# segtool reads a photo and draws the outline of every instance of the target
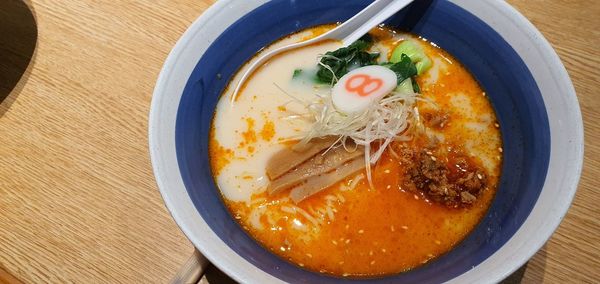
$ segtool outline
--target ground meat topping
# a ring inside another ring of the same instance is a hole
[[[443,111],[436,111],[432,112],[424,112],[422,115],[424,121],[426,125],[435,129],[439,129],[444,127],[448,122],[450,118],[449,114]]]
[[[439,155],[445,158],[436,158],[435,149],[416,149],[404,146],[400,148],[400,160],[405,170],[406,177],[404,184],[407,190],[420,191],[433,201],[438,202],[450,207],[463,207],[468,206],[475,202],[487,184],[485,172],[468,157],[455,152],[451,152],[445,155]]]

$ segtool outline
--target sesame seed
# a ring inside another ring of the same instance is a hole
[[[431,254],[426,255],[431,258],[434,257],[434,256],[435,255]]]
[[[503,148],[501,147],[499,147],[498,150],[501,154],[503,152]]]
[[[387,169],[383,171],[385,172],[384,173],[388,174],[391,172],[389,171],[391,170]]]
[[[413,199],[419,200],[419,198],[416,194],[412,196],[415,198]]]
[[[350,226],[347,224],[345,227],[346,230],[348,230]]]
[[[344,264],[344,261],[341,261],[337,264],[341,265]]]
[[[441,245],[441,241],[437,240],[435,240],[435,242],[437,245]]]
[[[499,128],[500,125],[498,123],[494,123],[494,126],[497,128]]]
[[[438,160],[433,156],[430,156],[430,158],[434,161]]]
[[[408,226],[401,226],[402,229],[407,230],[408,228]]]
[[[480,174],[477,174],[478,179],[482,180],[483,178],[484,177]]]
[[[364,232],[364,230],[359,230],[358,232],[359,234],[363,234]]]
[[[351,243],[350,242],[350,239],[348,239],[344,242],[347,244]]]
[[[332,240],[332,243],[335,245],[339,244],[334,240]]]
[[[304,267],[304,264],[303,263],[299,263],[300,268],[301,267]]]
[[[386,249],[382,249],[380,250],[384,253],[386,253]]]
[[[482,92],[482,95],[485,96],[486,96],[486,92]]]
[[[307,257],[312,258],[312,255],[309,253],[307,253],[306,256],[309,256]]]
[[[374,260],[370,262],[370,265],[374,265],[375,264],[375,260]]]
[[[342,276],[345,277],[349,276],[349,274],[347,273],[343,273]]]
[[[391,185],[387,185],[386,188],[386,189],[390,189],[391,187]]]
[[[373,251],[371,250],[369,253],[370,257],[371,256],[373,255]]]
[[[432,154],[433,156],[433,153],[429,151],[427,151],[426,154],[431,156]]]
[[[395,227],[392,225],[390,228],[393,233],[395,231]]]

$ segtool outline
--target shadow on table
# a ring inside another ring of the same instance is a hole
[[[236,284],[237,282],[228,276],[213,265],[212,264],[208,266],[205,274],[199,283],[200,284]]]
[[[2,0],[0,3],[0,108],[0,117],[2,117],[16,99],[22,90],[29,77],[35,56],[35,50],[38,32],[34,13],[28,1],[16,0]]]

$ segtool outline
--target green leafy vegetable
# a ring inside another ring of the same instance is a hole
[[[417,75],[417,70],[415,64],[412,62],[410,57],[405,54],[402,54],[399,60],[388,68],[395,72],[399,83],[403,82],[403,81],[416,75]]]
[[[302,74],[303,70],[301,69],[295,69],[293,73],[292,78],[296,78],[300,76]]]
[[[323,83],[332,84],[353,69],[370,65],[376,65],[380,53],[370,53],[366,51],[372,44],[372,40],[368,36],[355,42],[349,46],[340,48],[334,51],[330,51],[321,57],[316,75],[316,82]],[[380,63],[380,65],[391,69],[396,75],[399,88],[405,92],[420,92],[420,88],[414,78],[416,76],[425,70],[431,67],[431,61],[417,44],[407,40],[403,42],[394,49],[390,62]],[[303,70],[295,69],[293,79],[301,74]],[[400,52],[405,50],[408,54]]]
[[[409,56],[405,54],[401,54],[396,62],[388,67],[396,73],[397,78],[398,86],[395,90],[408,92],[411,91],[418,93],[420,92],[420,88],[418,84],[414,78],[418,73],[416,65],[414,64]]]
[[[413,81],[411,78],[407,78],[399,84],[397,86],[395,90],[398,92],[403,93],[410,93],[414,92]]]
[[[379,64],[379,65],[384,67],[391,68],[389,67],[395,64],[391,62],[382,62],[380,63]]]
[[[398,45],[394,50],[391,57],[390,61],[395,63],[400,61],[402,59],[402,55],[407,55],[412,61],[415,65],[417,70],[417,74],[420,75],[424,72],[428,70],[432,65],[432,61],[426,56],[424,51],[420,45],[411,40],[405,40]]]
[[[372,43],[368,40],[362,39],[353,43],[349,46],[325,53],[319,61],[318,70],[316,76],[318,81],[324,83],[336,83],[334,82],[353,69],[360,67],[377,64],[376,60],[379,56],[379,53],[370,53],[366,51]]]
[[[420,93],[421,89],[420,91],[420,87],[417,82],[417,81],[413,79],[411,82],[412,82],[413,91],[416,93]]]

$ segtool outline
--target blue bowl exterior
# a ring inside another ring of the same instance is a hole
[[[262,247],[233,220],[222,201],[211,172],[208,154],[208,141],[214,110],[220,95],[239,67],[263,47],[284,36],[307,27],[346,20],[367,5],[370,1],[354,0],[341,2],[332,0],[275,0],[267,3],[248,14],[229,27],[207,50],[196,66],[186,85],[178,110],[176,126],[176,149],[181,174],[189,195],[200,214],[216,234],[237,253],[260,269],[285,281],[313,283],[369,282],[436,283],[449,280],[475,267],[505,244],[524,222],[532,209],[542,189],[548,167],[550,151],[550,135],[548,119],[540,91],[526,65],[506,41],[486,24],[470,13],[447,1],[429,1],[427,11],[415,6],[407,8],[411,15],[423,14],[420,21],[401,12],[388,21],[390,25],[416,33],[436,43],[460,60],[474,75],[486,91],[496,111],[503,135],[504,161],[498,193],[487,215],[471,234],[453,250],[426,265],[401,274],[369,279],[343,279],[306,271],[278,257]]]

